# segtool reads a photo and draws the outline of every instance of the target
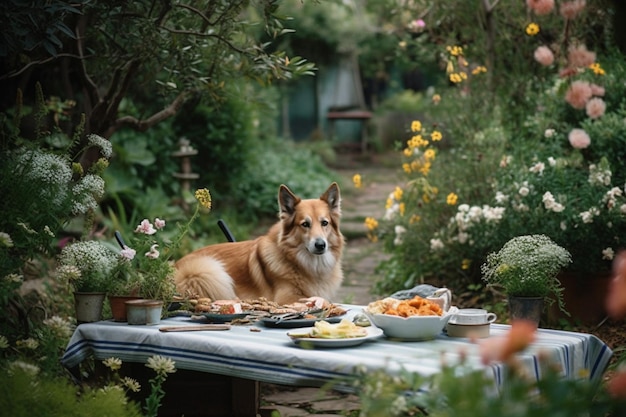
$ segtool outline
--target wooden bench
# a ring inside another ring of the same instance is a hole
[[[367,134],[367,123],[372,117],[372,113],[365,110],[347,110],[343,111],[329,111],[327,114],[327,119],[329,123],[329,135],[332,140],[334,133],[336,120],[346,120],[361,121],[361,150],[364,154],[367,150],[368,137]]]

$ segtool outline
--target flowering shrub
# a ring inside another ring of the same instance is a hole
[[[556,296],[559,306],[564,307],[561,294],[562,289],[556,277],[559,272],[571,262],[571,256],[566,250],[556,244],[544,235],[527,235],[516,237],[508,241],[499,251],[488,254],[485,262],[481,267],[484,281],[491,285],[502,287],[508,296],[545,297]]]
[[[104,291],[112,295],[134,295],[149,299],[163,300],[167,303],[173,299],[176,291],[174,280],[174,267],[171,257],[202,208],[211,209],[211,196],[208,189],[199,189],[195,194],[198,203],[194,212],[186,225],[180,227],[174,239],[169,239],[164,232],[166,221],[156,217],[153,222],[144,218],[136,228],[127,242],[121,233],[115,233],[120,247],[117,252],[99,240],[81,241],[67,245],[60,254],[57,275],[62,282],[69,283],[76,291]]]
[[[540,234],[547,236],[570,253],[573,261],[566,270],[586,277],[609,271],[614,253],[626,245],[626,169],[625,86],[623,82],[626,70],[622,56],[613,56],[609,49],[602,56],[588,49],[577,21],[584,13],[585,1],[529,1],[527,5],[531,21],[523,28],[535,51],[525,57],[535,63],[537,73],[527,81],[524,94],[528,102],[534,103],[535,111],[527,114],[523,123],[508,124],[504,114],[515,112],[515,105],[502,106],[501,115],[495,105],[489,114],[474,108],[461,109],[457,114],[470,113],[492,122],[490,126],[480,127],[478,133],[441,148],[428,173],[411,171],[402,192],[402,213],[367,223],[369,234],[383,240],[392,257],[381,265],[386,278],[377,284],[377,292],[388,293],[431,279],[440,279],[451,285],[454,280],[477,283],[487,254],[498,250],[509,240],[519,235]],[[478,92],[465,88],[455,95],[453,100],[459,101]],[[439,107],[448,105],[450,93],[437,100]],[[445,118],[438,123],[445,135],[448,122]],[[558,42],[553,40],[561,34],[565,36]]]

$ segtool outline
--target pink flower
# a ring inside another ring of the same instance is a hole
[[[163,219],[156,218],[154,224],[155,228],[158,229],[162,229],[164,228],[166,223],[165,220],[161,220]]]
[[[160,253],[157,249],[158,245],[157,244],[153,244],[150,248],[149,252],[147,252],[146,251],[145,256],[152,259],[156,259],[159,257]]]
[[[526,0],[527,6],[537,15],[546,15],[553,11],[555,5],[554,0]]]
[[[584,8],[586,4],[586,0],[572,0],[574,1],[565,2],[561,3],[560,8],[560,13],[563,18],[570,20],[575,18]]]
[[[584,81],[574,81],[570,86],[566,92],[565,96],[565,100],[573,107],[577,109],[584,109],[587,102],[592,96],[592,91],[590,86],[588,82]]]
[[[569,141],[572,146],[577,149],[582,149],[587,148],[590,144],[590,138],[588,134],[582,129],[575,128],[571,130],[568,136]]]
[[[595,62],[596,58],[596,54],[592,51],[588,51],[585,45],[574,45],[569,48],[568,53],[568,60],[569,66],[574,68],[579,67],[587,67]]]
[[[592,93],[593,96],[597,96],[601,97],[605,95],[605,91],[604,87],[591,83],[590,86]]]
[[[626,251],[620,251],[613,261],[612,279],[609,286],[609,289],[606,301],[606,309],[610,317],[616,319],[620,319],[626,316]]]
[[[146,219],[144,219],[137,227],[135,230],[135,233],[141,233],[149,235],[155,234],[156,230],[152,224]]]
[[[586,112],[588,116],[592,119],[596,119],[600,117],[604,114],[606,109],[606,105],[604,101],[600,98],[592,98],[587,102],[586,107]]]
[[[554,61],[554,55],[549,47],[543,46],[539,46],[534,53],[534,57],[537,62],[544,66],[550,66]]]
[[[123,248],[120,252],[120,255],[124,258],[128,260],[131,260],[135,258],[136,252],[134,249],[127,247],[129,246],[124,246],[124,250]]]
[[[489,338],[482,341],[479,348],[483,364],[488,364],[495,361],[500,362],[505,362],[511,359],[515,353],[522,351],[534,341],[537,325],[532,322],[524,320],[516,320],[511,323],[511,327],[509,331],[505,336]]]

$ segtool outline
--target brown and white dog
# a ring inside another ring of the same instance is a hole
[[[286,185],[281,185],[278,192],[279,220],[266,234],[253,240],[215,244],[197,250],[185,256],[176,263],[176,283],[179,294],[210,298],[214,300],[255,299],[263,297],[281,304],[293,303],[300,299],[317,296],[330,301],[343,280],[341,260],[344,244],[344,238],[340,231],[341,202],[339,186],[333,183],[318,199],[299,199]]]

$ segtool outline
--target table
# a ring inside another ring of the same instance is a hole
[[[175,361],[177,369],[188,370],[240,379],[286,385],[320,387],[331,381],[353,376],[355,367],[398,373],[402,369],[428,376],[440,372],[443,357],[448,364],[456,363],[462,353],[471,369],[483,369],[494,378],[495,386],[502,386],[504,365],[495,363],[486,367],[481,363],[477,345],[464,338],[450,338],[444,334],[433,340],[420,342],[400,342],[381,338],[356,347],[308,350],[296,347],[286,335],[287,330],[266,328],[259,324],[252,326],[234,326],[226,331],[178,332],[166,333],[158,331],[161,326],[196,324],[188,318],[179,317],[162,320],[158,326],[135,326],[110,321],[82,324],[75,330],[61,362],[68,368],[75,367],[90,355],[100,360],[110,357],[119,357],[123,362],[144,363],[152,355],[163,355]],[[600,378],[612,355],[611,349],[594,335],[562,331],[539,329],[534,343],[518,356],[531,375],[541,379],[541,369],[538,365],[538,353],[561,364],[563,376],[567,378],[578,378],[586,374],[591,380]],[[492,323],[491,336],[504,335],[511,326]],[[362,310],[363,306],[345,305],[349,318]]]

